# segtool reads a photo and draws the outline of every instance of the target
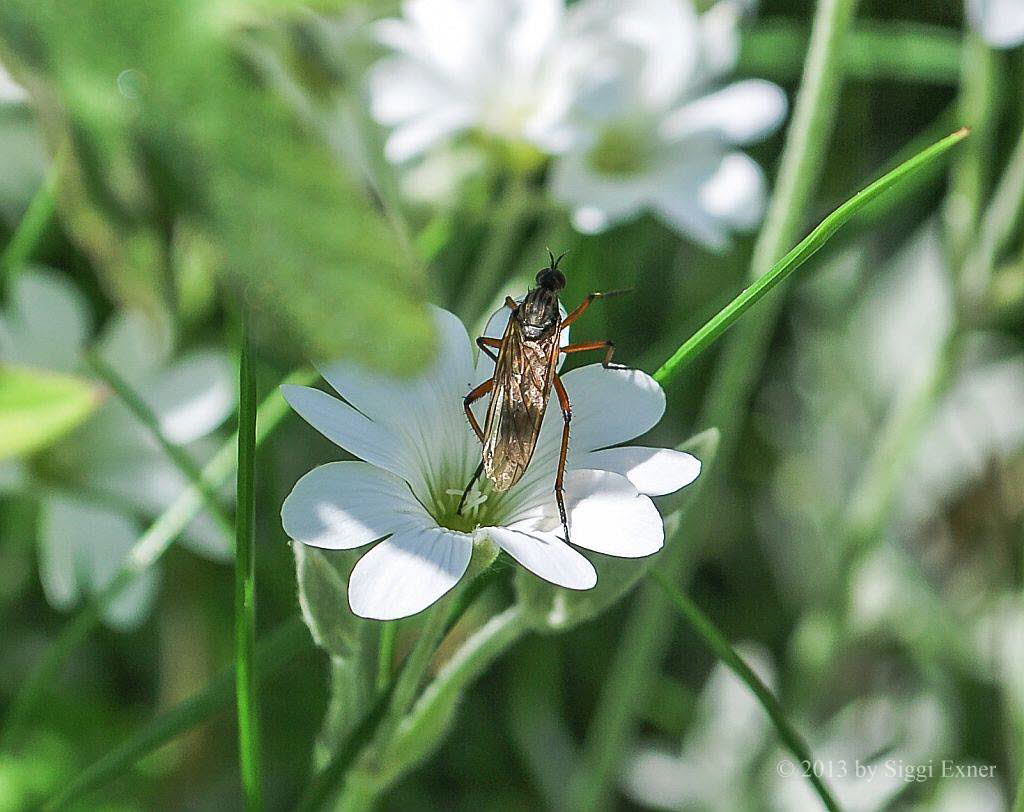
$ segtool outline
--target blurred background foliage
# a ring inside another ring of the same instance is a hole
[[[568,250],[565,301],[573,305],[589,291],[633,287],[632,296],[595,307],[574,331],[574,341],[614,337],[622,361],[651,372],[746,283],[755,236],[740,232],[725,251],[708,250],[650,213],[588,235],[546,191],[548,168],[533,148],[474,133],[401,172],[384,160],[385,131],[370,116],[364,76],[381,50],[366,33],[369,21],[401,12],[396,2],[143,2],[7,0],[0,7],[0,62],[25,91],[0,100],[0,540],[0,702],[6,707],[76,611],[109,584],[125,552],[187,483],[82,353],[94,352],[134,384],[168,437],[206,464],[231,430],[239,302],[256,313],[261,396],[304,359],[347,355],[398,375],[417,369],[433,351],[426,301],[453,309],[475,330],[506,293],[521,294],[551,249]],[[1012,168],[1024,122],[1022,50],[991,50],[967,25],[959,2],[863,0],[840,52],[843,80],[833,129],[799,234],[900,157],[966,122],[976,128],[968,150],[876,205],[827,246],[790,289],[751,392],[735,391],[724,459],[672,543],[686,546],[683,585],[768,681],[819,759],[996,765],[994,779],[857,780],[826,775],[849,808],[997,809],[1011,803],[1024,762],[1024,346],[1024,256]],[[443,745],[389,790],[383,808],[569,808],[581,798],[620,808],[805,809],[816,803],[803,779],[777,774],[782,753],[760,709],[687,628],[646,607],[643,590],[569,629],[521,640],[466,692]],[[231,577],[226,529],[215,514],[202,513],[59,668],[23,732],[0,751],[0,809],[34,808],[147,721],[204,688],[231,659]],[[80,802],[84,809],[236,808],[240,795],[233,719],[228,706]],[[333,669],[305,634],[261,690],[268,807],[291,808],[310,777]],[[297,477],[339,451],[289,417],[261,445],[257,534],[261,632],[298,616],[295,564],[277,510]],[[814,5],[804,0],[765,0],[742,23],[736,78],[772,79],[793,99],[804,61]],[[668,410],[651,443],[672,446],[706,427],[702,409],[725,351],[717,347],[668,388]],[[637,682],[635,726],[602,712],[623,641],[642,632],[660,639]],[[786,124],[779,133],[747,148],[773,186]],[[594,720],[626,730],[620,743]],[[638,618],[657,618],[657,629],[637,629]]]

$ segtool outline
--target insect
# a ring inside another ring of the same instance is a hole
[[[605,340],[560,346],[561,332],[582,316],[594,300],[626,292],[622,290],[589,294],[580,305],[562,320],[559,305],[559,294],[566,284],[566,278],[558,267],[564,253],[556,259],[549,249],[550,265],[536,273],[536,284],[520,303],[507,296],[504,303],[512,312],[502,338],[478,337],[477,346],[496,362],[493,377],[471,390],[464,398],[465,413],[482,446],[482,459],[462,496],[457,511],[460,515],[473,484],[484,474],[497,492],[506,491],[515,485],[526,471],[534,452],[552,388],[556,393],[564,421],[554,490],[566,542],[569,535],[564,499],[564,479],[572,415],[570,399],[556,371],[560,354],[604,349],[603,367],[624,369],[623,365],[611,364],[616,347],[612,341]],[[471,409],[471,404],[490,393],[491,397],[483,430]]]

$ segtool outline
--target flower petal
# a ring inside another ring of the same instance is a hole
[[[734,152],[724,156],[716,171],[700,188],[700,201],[705,211],[738,230],[750,230],[760,222],[765,206],[765,192],[767,184],[761,166],[743,152]]]
[[[616,224],[633,218],[641,211],[661,182],[656,171],[645,171],[628,175],[604,174],[591,166],[589,154],[581,149],[561,156],[554,164],[550,186],[551,195],[572,209],[574,227],[583,234],[598,233]]]
[[[624,476],[606,471],[586,470],[567,471],[565,501],[569,519],[570,541],[575,545],[597,552],[619,557],[636,558],[650,555],[660,550],[664,542],[664,529],[662,519],[650,498],[641,494]]]
[[[761,140],[773,132],[785,118],[788,106],[785,92],[778,86],[765,80],[751,79],[734,83],[718,91],[699,98],[688,103],[666,116],[659,127],[661,136],[669,140],[681,140],[700,135],[712,134],[731,144],[747,144]]]
[[[171,441],[178,444],[189,443],[211,432],[224,422],[233,409],[235,401],[235,391],[231,366],[226,356],[215,351],[201,351],[189,355],[175,362],[157,376],[144,393],[144,398],[159,418],[161,427]]]
[[[115,312],[106,324],[95,348],[97,353],[127,381],[134,386],[145,389],[153,372],[161,368],[170,357],[173,349],[173,336],[169,318],[164,312],[156,311],[127,310]]]
[[[445,105],[395,128],[386,140],[384,153],[388,161],[394,164],[401,164],[417,156],[445,137],[471,125],[473,120],[473,111],[464,105]]]
[[[688,161],[666,171],[667,182],[653,197],[652,202],[657,212],[670,224],[682,232],[690,234],[711,249],[720,251],[728,247],[728,233],[730,229],[748,230],[759,222],[764,210],[766,183],[763,172],[758,164],[743,152],[733,152],[713,158],[695,175]]]
[[[477,382],[473,369],[472,345],[465,326],[455,315],[438,307],[431,306],[431,310],[438,338],[438,349],[435,363],[412,379],[400,379],[376,373],[357,363],[342,361],[321,366],[319,372],[338,394],[371,420],[398,428],[407,426],[421,416],[425,406],[422,397],[428,393],[443,399],[460,398]]]
[[[967,0],[967,15],[972,25],[991,46],[998,48],[1012,48],[1024,42],[1024,5],[1017,0]]]
[[[332,363],[321,368],[321,374],[346,401],[371,421],[370,425],[389,434],[402,449],[404,457],[415,464],[420,480],[426,480],[439,471],[450,468],[454,479],[468,478],[479,459],[479,445],[468,424],[462,406],[463,397],[479,382],[474,373],[471,343],[465,327],[456,316],[440,308],[431,307],[438,338],[438,350],[434,364],[411,379],[400,379],[373,372],[357,364],[346,362]],[[421,499],[426,500],[429,494],[411,477],[389,468],[410,482]]]
[[[130,518],[109,508],[67,495],[52,493],[43,502],[40,520],[40,575],[47,598],[56,608],[71,609],[83,592],[94,596],[102,593],[123,566],[125,557],[137,538],[139,529]],[[158,570],[151,567],[130,582],[103,610],[103,619],[109,625],[122,631],[136,626],[145,618],[155,597],[159,583]]]
[[[361,617],[380,620],[393,620],[416,614],[434,603],[455,586],[468,567],[472,553],[472,544],[469,536],[436,527],[404,530],[378,544],[359,560],[352,571],[349,586],[349,600],[352,611]]]
[[[414,487],[422,484],[422,479],[417,468],[408,461],[402,445],[396,436],[385,427],[371,421],[347,404],[319,390],[304,386],[284,385],[280,388],[286,400],[299,415],[328,439],[358,457],[406,480]]]
[[[0,356],[7,361],[65,372],[75,371],[79,363],[79,353],[86,340],[91,324],[86,304],[74,285],[67,278],[45,271],[29,270],[15,276],[10,283],[7,307],[0,315]]]
[[[433,521],[412,494],[407,484],[393,475],[364,462],[344,461],[319,466],[300,478],[282,505],[281,512],[283,529],[291,539],[311,546],[328,549],[353,549],[408,527],[428,527]]]
[[[687,453],[671,449],[638,447],[618,447],[591,452],[580,458],[577,463],[581,468],[609,471],[625,476],[636,487],[639,492],[648,496],[659,496],[674,492],[694,481],[700,473],[701,461]]]
[[[571,440],[574,453],[615,445],[637,437],[656,425],[665,411],[665,395],[659,384],[643,371],[632,369],[606,369],[600,364],[593,364],[571,370],[562,377],[572,404]]]
[[[504,527],[485,527],[476,532],[491,539],[532,573],[553,584],[574,590],[585,590],[594,587],[597,582],[597,574],[592,564],[582,555],[552,533],[528,533]]]

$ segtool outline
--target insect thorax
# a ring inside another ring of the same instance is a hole
[[[558,295],[556,291],[542,287],[531,289],[517,309],[515,315],[521,325],[524,338],[531,341],[537,341],[549,336],[560,323],[561,316],[558,305]]]

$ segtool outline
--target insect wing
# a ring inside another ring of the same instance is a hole
[[[537,341],[526,341],[516,319],[509,319],[494,374],[494,386],[485,424],[483,453],[484,471],[498,492],[509,489],[522,477],[534,453],[548,399],[558,357],[560,331],[554,330],[552,335]]]

